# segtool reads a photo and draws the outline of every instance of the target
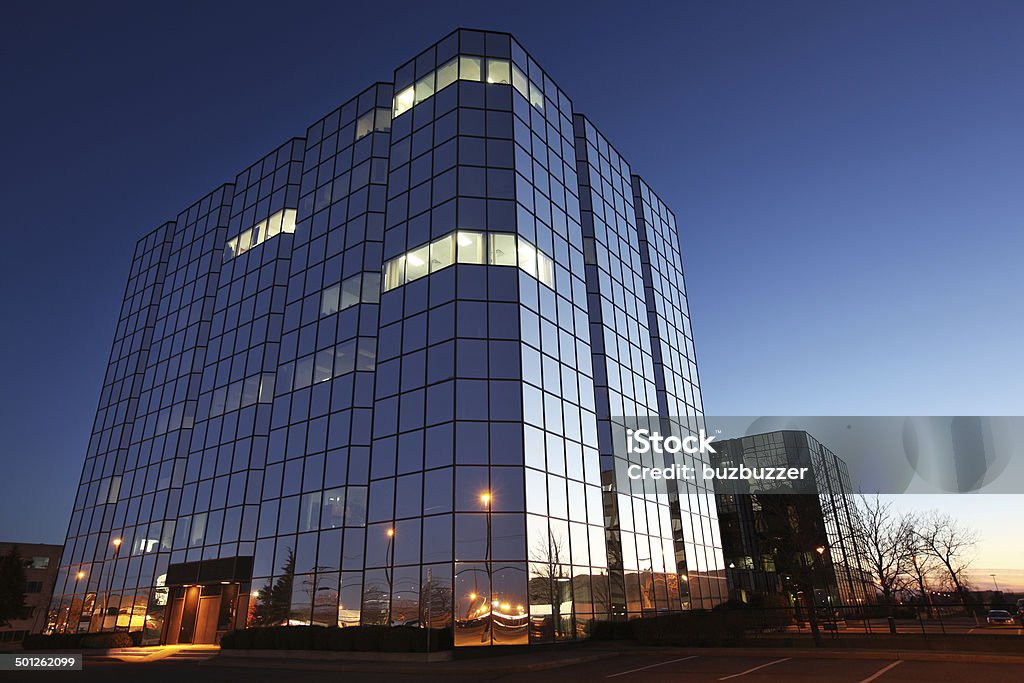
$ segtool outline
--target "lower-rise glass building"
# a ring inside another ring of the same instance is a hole
[[[48,620],[50,631],[142,630],[146,643],[214,642],[229,629],[279,624],[414,625],[453,630],[456,646],[540,643],[585,638],[596,621],[714,606],[727,592],[713,495],[706,490],[665,489],[625,480],[611,445],[609,420],[622,415],[703,417],[675,216],[514,38],[504,33],[457,30],[395,70],[391,80],[368,88],[141,239],[136,248]]]

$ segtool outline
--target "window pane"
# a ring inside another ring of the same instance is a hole
[[[281,232],[283,212],[277,212],[268,219],[266,237],[268,239],[277,235]]]
[[[265,239],[264,235],[265,221],[258,224],[252,228],[251,246],[254,247],[261,243]]]
[[[356,122],[356,128],[355,139],[357,140],[369,134],[373,129],[374,123],[374,111],[370,111],[358,118]]]
[[[339,296],[339,285],[334,285],[324,290],[322,296],[321,315],[328,315],[338,312]]]
[[[436,92],[441,90],[457,80],[458,74],[458,58],[454,58],[437,69],[436,76]]]
[[[239,235],[239,248],[238,253],[240,254],[246,252],[250,248],[251,244],[251,237],[252,235],[250,230],[248,230]]]
[[[238,248],[238,238],[236,237],[228,242],[225,250],[224,257],[224,261],[229,260],[235,256]]]
[[[489,262],[491,265],[512,266],[516,266],[516,236],[511,234],[491,233],[489,237],[490,241],[490,257]]]
[[[375,116],[374,131],[390,131],[391,125],[391,118],[390,113],[387,109],[379,108],[375,110]]]
[[[549,287],[554,288],[553,263],[549,257],[538,251],[537,254],[537,276],[540,281]]]
[[[410,282],[423,276],[428,273],[429,245],[424,245],[423,247],[410,251],[407,256],[406,282]]]
[[[375,303],[379,302],[379,297],[381,289],[381,277],[379,273],[364,273],[361,291],[361,301],[368,303]]]
[[[384,280],[384,291],[389,291],[405,283],[405,256],[403,255],[388,262],[385,267]]]
[[[418,104],[431,97],[434,92],[434,74],[432,73],[421,79],[415,83],[415,104]]]
[[[461,80],[480,81],[482,78],[482,59],[477,57],[459,56],[460,68],[460,72],[459,76]]]
[[[541,110],[544,110],[544,102],[543,95],[540,90],[531,82],[529,85],[529,89],[530,97],[529,95],[530,104]]]
[[[316,355],[316,359],[314,371],[313,382],[316,383],[325,381],[331,378],[332,374],[332,365],[334,352],[330,349],[320,350]]]
[[[334,374],[337,376],[354,371],[355,367],[356,343],[354,339],[347,342],[337,345],[334,350],[335,357],[334,362]]]
[[[511,68],[512,74],[512,85],[524,98],[529,99],[529,94],[528,81],[524,74],[513,64]]]
[[[519,267],[533,277],[537,277],[537,267],[536,250],[532,245],[521,237],[518,237],[518,257]]]
[[[414,88],[411,86],[396,94],[394,98],[393,117],[396,117],[412,108],[414,101]]]
[[[499,83],[508,84],[510,81],[510,65],[507,60],[491,59],[487,59],[487,83]]]
[[[484,234],[476,232],[458,231],[456,238],[458,249],[458,263],[483,264],[486,262],[484,256]]]
[[[454,239],[454,235],[448,235],[430,244],[430,272],[434,272],[454,264],[454,248],[453,250]]]
[[[295,233],[295,225],[296,213],[295,209],[285,209],[283,213],[283,222],[281,232],[286,233]]]
[[[356,275],[344,280],[341,285],[340,308],[342,310],[359,303],[361,275]]]

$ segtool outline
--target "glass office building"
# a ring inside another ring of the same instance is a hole
[[[783,467],[808,468],[807,478],[798,482],[764,482],[761,492],[745,493],[736,491],[746,483],[719,482],[718,507],[721,517],[722,538],[732,597],[746,602],[754,595],[784,595],[795,605],[798,601],[801,574],[809,575],[814,588],[814,602],[818,607],[837,606],[855,607],[874,602],[875,591],[870,574],[864,568],[864,551],[854,531],[857,527],[857,509],[846,463],[806,431],[782,430],[716,442],[717,453],[711,456],[714,466]]]
[[[371,86],[142,239],[136,248],[51,608],[51,631],[142,630],[146,642],[213,642],[228,629],[288,623],[336,626],[404,624],[452,629],[456,646],[511,645],[585,639],[596,621],[713,606],[726,596],[713,495],[701,489],[650,487],[625,480],[611,448],[608,422],[618,415],[684,416],[698,424],[702,409],[674,215],[509,34],[458,30],[396,69],[390,82]]]

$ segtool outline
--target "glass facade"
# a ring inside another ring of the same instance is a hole
[[[674,216],[509,34],[458,30],[398,68],[392,80],[369,88],[138,242],[50,613],[51,631],[144,630],[146,642],[213,642],[227,629],[277,624],[405,624],[453,629],[456,646],[509,645],[585,639],[596,621],[714,605],[725,597],[714,500],[707,491],[630,481],[608,445],[609,421],[620,415],[678,416],[692,430],[703,418]]]
[[[786,430],[715,442],[719,452],[712,457],[714,466],[744,464],[749,467],[808,467],[812,476],[805,488],[816,493],[802,493],[804,485],[779,484],[780,493],[738,494],[732,491],[718,494],[718,507],[721,512],[725,559],[729,564],[730,588],[734,597],[745,601],[756,594],[782,594],[794,601],[800,588],[792,576],[809,567],[816,567],[815,604],[854,606],[873,602],[875,591],[870,573],[864,570],[863,551],[855,533],[857,511],[846,463],[807,432]],[[786,543],[779,544],[778,538],[788,539]]]

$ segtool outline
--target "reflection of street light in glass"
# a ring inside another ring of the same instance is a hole
[[[85,577],[85,572],[83,571],[79,571],[76,575],[76,582],[80,580]]]
[[[819,555],[823,555],[825,551],[825,547],[823,546],[818,546],[815,550]]]
[[[393,586],[392,582],[393,566],[393,544],[395,533],[394,527],[390,527],[385,531],[388,538],[386,550],[386,560],[387,564],[385,569],[388,586],[388,607],[387,611],[388,625],[392,624],[392,616],[391,611]]]
[[[486,509],[486,541],[485,558],[488,583],[488,590],[493,597],[494,594],[492,565],[491,558],[492,553],[491,548],[492,537],[491,516],[491,508],[492,496],[490,491],[485,491],[481,494],[480,499]],[[485,627],[485,631],[481,636],[481,642],[490,637],[490,625],[494,616],[490,616]],[[497,606],[498,600],[493,600],[492,605]]]
[[[113,578],[115,569],[115,565],[119,550],[122,543],[122,538],[113,538],[112,543],[114,550],[111,561],[108,582],[108,589],[106,597],[106,602],[105,617],[109,615],[112,598],[112,592]],[[113,627],[116,631],[117,623],[116,612]]]

